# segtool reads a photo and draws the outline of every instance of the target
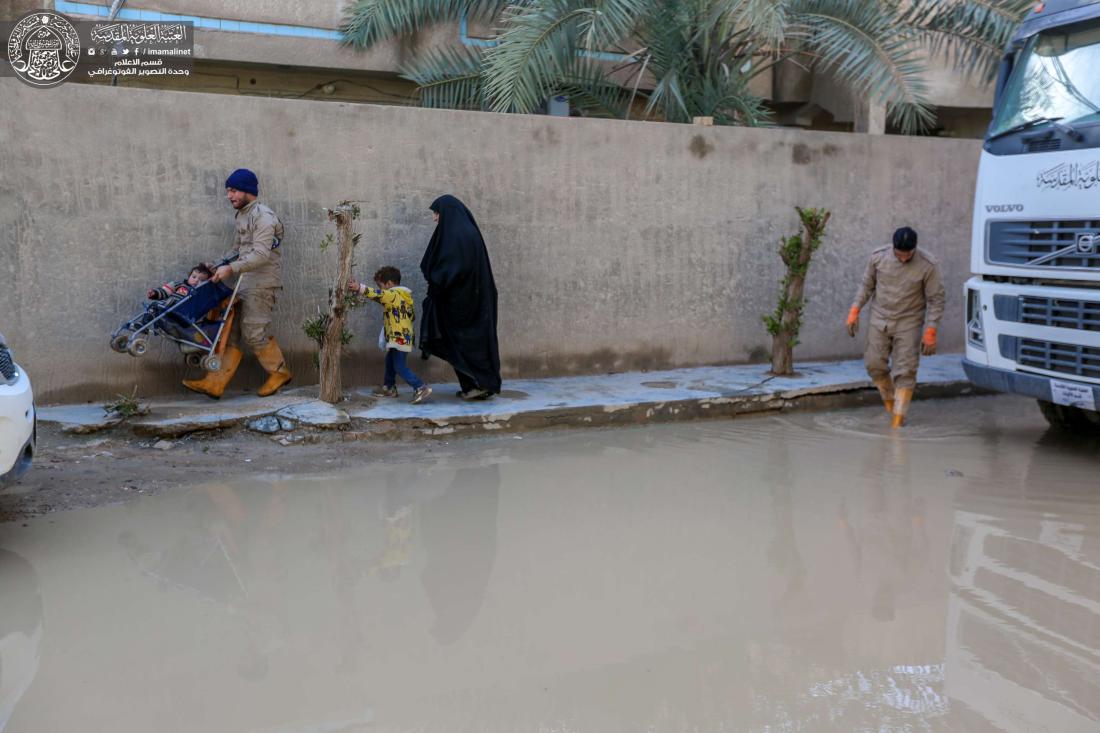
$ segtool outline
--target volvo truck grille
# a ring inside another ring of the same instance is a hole
[[[1100,331],[1100,302],[1094,302],[1070,299],[1025,296],[1020,298],[1020,322],[1028,324],[1079,330]]]
[[[996,221],[988,224],[987,257],[991,264],[1049,269],[1066,268],[1081,269],[1100,268],[1100,220],[1076,220],[1052,221]]]
[[[1008,336],[1001,336],[999,344],[1002,356],[1015,360],[1020,367],[1034,369],[1092,379],[1100,379],[1100,348]]]

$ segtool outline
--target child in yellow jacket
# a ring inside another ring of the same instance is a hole
[[[432,389],[415,375],[407,365],[407,356],[414,346],[413,323],[415,319],[415,309],[412,294],[408,288],[400,286],[401,274],[397,268],[386,266],[377,271],[374,276],[375,289],[353,279],[347,283],[349,289],[381,304],[384,311],[384,331],[386,351],[384,383],[380,389],[375,391],[375,395],[394,398],[399,397],[395,379],[399,374],[415,391],[412,403],[419,404],[432,394]]]

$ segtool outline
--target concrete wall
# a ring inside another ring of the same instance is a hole
[[[362,200],[359,272],[366,277],[383,263],[400,266],[419,300],[425,290],[416,266],[433,229],[428,206],[437,195],[452,192],[468,203],[486,235],[500,291],[500,341],[506,378],[764,360],[769,341],[759,317],[774,306],[782,267],[775,252],[778,238],[798,230],[793,205],[829,207],[834,213],[826,240],[809,273],[809,302],[799,360],[858,356],[861,346],[843,333],[843,319],[867,254],[901,224],[913,224],[944,266],[950,302],[942,340],[947,349],[961,349],[961,283],[967,277],[970,210],[978,142],[471,113],[69,85],[50,90],[31,89],[12,78],[0,83],[0,328],[14,344],[42,399],[102,398],[137,384],[143,394],[170,390],[183,372],[179,355],[165,347],[139,360],[109,351],[106,339],[119,320],[139,306],[145,288],[223,251],[231,239],[231,213],[222,185],[228,171],[246,164],[260,175],[262,197],[286,223],[284,259],[288,276],[276,330],[303,382],[314,379],[311,345],[299,324],[325,302],[336,253],[319,251],[318,242],[332,229],[322,209],[343,199]],[[379,381],[378,309],[356,311],[349,381],[367,384]],[[444,371],[433,365],[426,375],[439,380]]]

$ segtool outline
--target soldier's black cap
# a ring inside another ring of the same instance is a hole
[[[912,251],[917,247],[918,239],[917,231],[909,227],[901,227],[894,232],[893,239],[893,245],[894,249],[902,251]]]

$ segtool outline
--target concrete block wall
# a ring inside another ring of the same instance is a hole
[[[400,267],[419,302],[425,290],[417,265],[433,229],[428,205],[440,194],[453,193],[469,204],[486,236],[500,292],[500,337],[504,376],[558,375],[765,360],[770,341],[760,317],[774,307],[783,268],[776,253],[778,239],[799,229],[793,206],[824,206],[834,211],[826,239],[809,272],[807,314],[797,359],[850,358],[861,354],[861,343],[847,338],[842,324],[866,257],[902,223],[918,228],[923,246],[940,258],[948,285],[948,309],[941,341],[947,350],[962,349],[961,285],[968,275],[970,208],[980,143],[970,141],[486,114],[75,85],[41,90],[0,78],[0,324],[44,401],[104,398],[137,385],[142,394],[172,392],[185,372],[178,351],[157,347],[140,360],[110,351],[107,336],[123,317],[139,308],[144,290],[224,251],[231,240],[232,211],[224,197],[223,180],[234,167],[247,166],[259,173],[262,199],[280,215],[286,228],[284,260],[287,279],[275,329],[301,382],[316,380],[312,346],[299,324],[325,304],[336,255],[317,246],[332,228],[323,209],[346,199],[362,201],[358,273],[366,277],[384,263]],[[379,309],[356,310],[345,375],[350,384],[370,384],[380,380]],[[448,377],[438,362],[412,364],[432,381]],[[234,385],[260,383],[254,365]]]

